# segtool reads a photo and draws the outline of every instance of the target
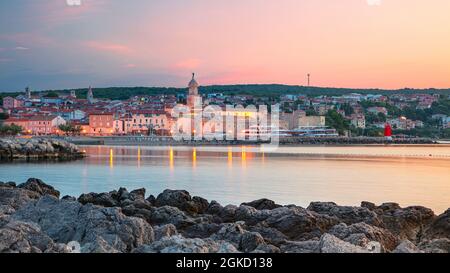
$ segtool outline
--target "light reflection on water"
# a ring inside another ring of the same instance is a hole
[[[431,208],[440,213],[450,207],[450,146],[437,147],[429,146],[358,147],[282,147],[275,153],[261,153],[256,147],[117,147],[92,146],[83,148],[90,155],[87,159],[74,162],[56,163],[0,164],[0,180],[22,182],[31,177],[40,178],[56,187],[64,194],[76,196],[86,192],[102,192],[125,187],[129,189],[146,188],[149,194],[157,194],[168,188],[175,189],[185,189],[197,195],[226,204],[236,204],[265,197],[282,204],[295,204],[306,206],[312,201],[332,201],[344,205],[359,205],[360,201],[383,202],[397,202],[404,206],[411,205],[423,205]]]

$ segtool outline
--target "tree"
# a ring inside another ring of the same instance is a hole
[[[51,91],[47,93],[45,97],[50,98],[58,98],[59,96],[59,94],[53,91]]]
[[[344,135],[346,131],[350,129],[350,124],[348,120],[347,120],[340,114],[335,110],[329,110],[326,116],[326,125],[333,128],[337,130],[340,135]]]
[[[367,112],[365,118],[366,116],[366,121],[368,124],[372,124],[377,123],[386,122],[387,118],[385,114],[381,113],[375,114],[376,113]]]
[[[59,130],[60,130],[66,134],[67,136],[70,135],[79,135],[81,131],[81,127],[79,126],[74,126],[73,124],[67,123],[68,124],[63,124],[58,126]]]
[[[15,136],[23,132],[23,128],[20,126],[13,124],[9,125],[6,125],[0,126],[0,135],[9,136]]]
[[[354,114],[354,109],[350,104],[346,103],[345,103],[341,105],[341,109],[344,110],[346,116],[350,116],[350,115]]]
[[[58,126],[58,129],[65,133],[66,135],[70,135],[69,134],[71,130],[71,126],[68,124],[62,124]]]
[[[0,113],[0,120],[5,120],[9,118],[9,115],[6,113]]]

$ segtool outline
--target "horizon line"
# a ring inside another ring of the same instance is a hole
[[[429,90],[446,91],[450,90],[450,87],[444,88],[439,88],[433,87],[423,88],[407,87],[390,89],[386,88],[368,87],[343,87],[321,86],[311,86],[290,84],[276,83],[236,83],[234,84],[220,84],[204,85],[200,85],[199,88],[219,87],[230,86],[266,86],[273,85],[291,87],[307,88],[320,89],[337,89],[358,90],[371,91],[369,90],[391,92],[409,90]],[[153,88],[176,89],[186,89],[189,87],[161,86],[137,86],[125,86],[106,86],[96,87],[92,86],[93,90],[97,89],[120,88]],[[31,90],[34,92],[65,91],[89,89],[89,86],[85,87],[67,88],[51,89],[47,89]],[[16,93],[25,92],[26,85],[23,90],[9,91],[0,91],[0,93]]]

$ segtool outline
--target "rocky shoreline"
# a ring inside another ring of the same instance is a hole
[[[263,199],[235,206],[231,205],[223,206],[214,201],[209,202],[201,197],[192,197],[187,191],[167,190],[157,196],[146,196],[146,189],[140,189],[129,192],[124,188],[107,193],[95,193],[83,194],[78,198],[67,196],[60,198],[60,192],[38,179],[30,179],[25,183],[18,185],[12,182],[0,183],[0,253],[65,253],[77,250],[86,253],[236,253],[419,253],[450,253],[450,209],[438,217],[431,210],[420,206],[402,208],[396,203],[387,203],[380,206],[365,201],[359,207],[339,206],[334,203],[313,202],[306,209],[293,205],[281,206],[270,200]]]
[[[85,156],[83,152],[79,150],[77,146],[69,142],[50,139],[0,139],[0,162],[9,161],[24,160],[28,161],[33,160],[74,160],[82,158]]]

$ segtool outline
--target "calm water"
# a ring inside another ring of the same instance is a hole
[[[83,192],[103,192],[125,187],[130,190],[145,187],[148,193],[157,194],[168,188],[173,189],[185,189],[196,195],[225,204],[234,204],[266,197],[282,204],[295,204],[306,206],[312,201],[333,201],[342,205],[359,205],[362,200],[378,203],[394,201],[404,206],[413,205],[423,205],[434,209],[436,213],[441,213],[450,207],[450,146],[400,146],[380,147],[376,146],[328,147],[284,147],[272,153],[261,153],[257,147],[203,147],[199,148],[183,147],[117,147],[91,146],[82,148],[90,155],[87,159],[68,163],[58,163],[0,164],[0,180],[22,182],[31,177],[40,178],[59,189],[63,195],[79,196]]]

